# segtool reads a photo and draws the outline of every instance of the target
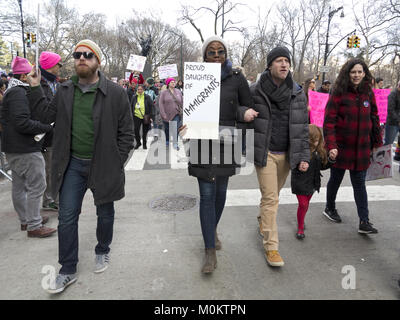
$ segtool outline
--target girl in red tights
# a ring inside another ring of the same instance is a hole
[[[305,238],[304,230],[304,224],[305,216],[308,210],[310,200],[314,192],[319,191],[321,184],[321,175],[320,171],[328,169],[335,162],[329,158],[325,149],[323,137],[321,129],[311,123],[309,126],[309,130],[311,158],[309,164],[309,168],[306,172],[302,172],[297,169],[292,170],[291,179],[291,183],[292,193],[296,195],[299,203],[297,213],[298,229],[296,236],[300,241]]]

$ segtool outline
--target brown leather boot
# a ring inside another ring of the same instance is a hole
[[[43,216],[42,219],[42,225],[46,224],[49,220],[49,217],[47,216]],[[27,224],[21,224],[21,231],[26,231],[27,229]]]
[[[49,228],[43,226],[33,231],[27,231],[27,233],[28,237],[35,238],[43,238],[48,237],[57,231],[57,229]]]
[[[221,250],[222,248],[222,244],[218,237],[217,230],[215,230],[215,249],[217,250]]]
[[[211,248],[209,249],[205,249],[205,262],[202,269],[202,273],[208,274],[213,272],[215,269],[217,265],[216,250],[217,249]]]

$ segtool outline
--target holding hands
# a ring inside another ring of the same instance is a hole
[[[336,158],[338,154],[338,150],[336,149],[331,149],[329,152],[329,156],[332,160],[336,160]]]

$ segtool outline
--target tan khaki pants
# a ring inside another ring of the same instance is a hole
[[[266,167],[260,167],[256,166],[257,175],[262,196],[260,203],[261,231],[263,235],[263,246],[266,251],[273,250],[278,250],[279,243],[277,223],[276,220],[279,202],[279,193],[285,183],[290,170],[290,166],[286,155],[268,153],[267,163]]]

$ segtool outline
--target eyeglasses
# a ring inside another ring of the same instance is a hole
[[[94,53],[92,52],[74,52],[73,55],[74,59],[80,59],[83,54],[83,56],[84,58],[90,60],[88,59],[92,59],[94,57]]]
[[[211,57],[220,56],[224,56],[226,54],[225,50],[219,50],[217,51],[209,51],[208,50],[207,55]]]

